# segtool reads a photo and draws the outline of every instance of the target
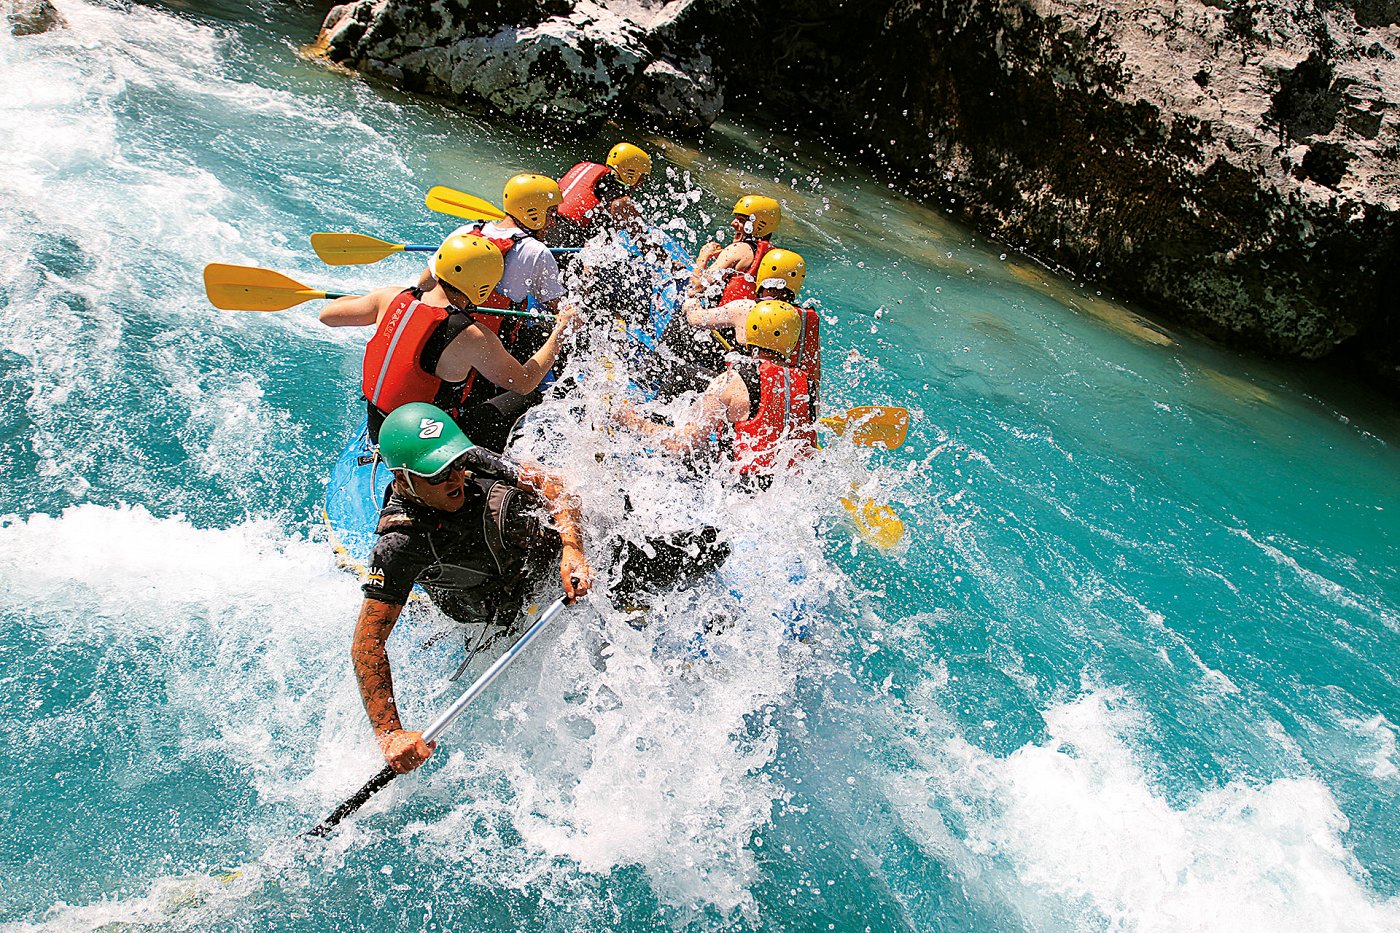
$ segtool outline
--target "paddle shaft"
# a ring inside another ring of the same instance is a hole
[[[456,719],[520,654],[567,605],[562,597],[547,608],[514,645],[510,648],[473,682],[455,702],[441,713],[422,733],[423,741],[430,743],[447,730]],[[309,836],[324,836],[396,778],[398,774],[391,766],[387,765],[358,791],[305,834]]]
[[[403,248],[403,252],[433,252],[441,248],[437,245],[415,244],[406,244]],[[582,248],[560,248],[552,247],[548,250],[553,254],[566,254],[579,252]]]
[[[548,320],[555,320],[557,315],[519,310],[491,308],[477,307],[473,313],[490,314]],[[308,300],[315,298],[335,299],[347,297],[360,297],[358,296],[329,293],[314,292],[309,294]]]
[[[492,314],[549,320],[554,320],[557,315],[518,310],[489,308],[477,308],[475,313]],[[322,298],[329,300],[350,297],[360,297],[354,295],[306,290],[307,300]]]

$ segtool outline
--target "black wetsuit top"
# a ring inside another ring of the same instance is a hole
[[[369,575],[362,588],[366,597],[396,605],[404,605],[415,583],[422,585],[437,606],[446,614],[462,622],[491,621],[525,580],[526,566],[533,551],[558,554],[558,534],[547,531],[540,522],[541,504],[536,497],[517,488],[518,472],[505,458],[478,446],[462,455],[471,474],[464,486],[464,503],[457,512],[446,512],[423,506],[390,491],[380,515],[378,539],[371,554]]]
[[[535,496],[518,488],[518,471],[508,460],[477,446],[463,455],[472,474],[464,486],[464,505],[456,512],[444,512],[411,502],[391,490],[381,511],[378,539],[371,554],[369,575],[362,587],[365,597],[395,605],[404,605],[415,583],[422,586],[439,609],[458,622],[509,624],[532,581],[557,569],[561,546],[558,534],[542,522],[543,503]],[[730,551],[714,528],[705,527],[660,538],[648,538],[640,545],[616,539],[608,549],[614,600],[632,601],[639,593],[676,587],[713,571],[725,561]]]

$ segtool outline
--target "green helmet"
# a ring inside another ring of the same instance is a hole
[[[437,406],[423,402],[412,402],[396,408],[386,417],[380,430],[379,441],[379,454],[391,469],[401,469],[411,474],[427,477],[440,473],[462,454],[474,446],[452,419]]]

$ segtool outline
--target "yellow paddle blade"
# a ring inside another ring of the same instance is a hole
[[[853,443],[863,446],[883,446],[891,450],[898,448],[906,439],[910,418],[907,409],[891,406],[861,406],[849,410],[842,415],[822,418],[821,422],[839,435],[844,435],[848,427],[854,425],[851,437]]]
[[[328,297],[326,292],[312,289],[282,274],[261,268],[215,263],[205,266],[204,281],[209,301],[214,307],[225,310],[280,311],[312,299]]]
[[[425,200],[427,207],[434,211],[470,220],[497,220],[507,217],[503,211],[481,198],[443,186],[434,186],[428,193]]]
[[[842,497],[840,501],[850,516],[861,538],[881,550],[891,550],[901,542],[905,533],[904,523],[890,506],[857,496],[853,493],[852,497]]]
[[[320,232],[311,235],[311,243],[318,257],[329,265],[352,265],[373,263],[404,250],[404,244],[397,244],[361,234]]]

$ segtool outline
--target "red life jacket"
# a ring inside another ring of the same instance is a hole
[[[798,307],[803,316],[802,337],[787,362],[790,366],[800,369],[807,377],[813,408],[817,406],[821,373],[820,338],[819,340],[820,318],[817,312],[812,308]]]
[[[752,418],[733,424],[734,438],[732,453],[741,473],[772,473],[779,469],[790,468],[808,451],[816,448],[817,440],[813,422],[813,402],[806,373],[800,369],[763,360],[759,362],[760,399]],[[780,459],[779,444],[788,448],[784,459]]]
[[[746,271],[736,272],[729,280],[720,298],[720,304],[742,299],[757,300],[757,286],[756,279],[763,257],[773,246],[767,238],[756,241],[754,245],[755,259]]]
[[[574,166],[560,179],[561,201],[558,210],[559,215],[586,229],[593,223],[593,213],[600,203],[595,191],[596,183],[611,170],[608,166],[590,162],[583,162]]]
[[[418,401],[435,402],[445,382],[439,376],[423,369],[420,360],[423,349],[434,332],[449,317],[449,309],[423,303],[414,290],[405,290],[393,299],[380,321],[366,348],[362,374],[362,393],[369,402],[381,411],[387,413],[404,404]],[[475,322],[494,332],[500,327],[501,317],[497,315],[472,315]],[[473,368],[462,385],[460,397],[453,399],[448,408],[460,405],[470,391],[476,372]]]

